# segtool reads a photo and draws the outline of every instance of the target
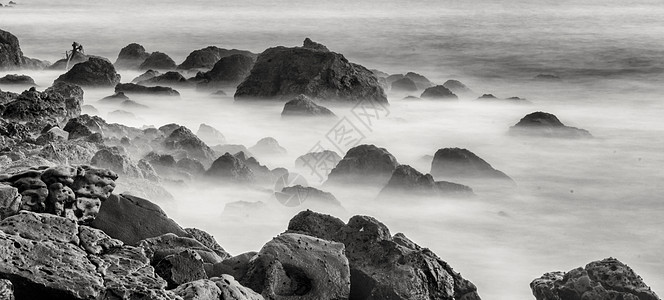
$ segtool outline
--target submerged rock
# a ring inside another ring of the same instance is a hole
[[[193,51],[187,57],[184,62],[176,68],[185,70],[196,69],[208,69],[213,68],[214,65],[223,58],[235,55],[240,55],[254,59],[257,55],[245,50],[229,49],[225,49],[214,46],[210,46],[205,48]]]
[[[143,94],[159,96],[174,96],[179,97],[180,93],[176,90],[169,87],[165,87],[159,86],[148,87],[132,83],[128,83],[124,84],[120,83],[115,86],[115,92],[122,92],[128,94]]]
[[[545,137],[566,138],[591,138],[592,136],[587,130],[566,126],[554,115],[546,112],[535,112],[525,116],[515,125],[510,128],[509,133],[512,135],[528,135]]]
[[[431,174],[436,177],[449,178],[473,178],[494,179],[511,181],[511,178],[504,173],[495,169],[488,163],[467,149],[455,148],[444,148],[438,150],[435,154],[431,166]]]
[[[326,183],[339,184],[372,184],[383,185],[388,181],[399,164],[394,156],[385,149],[377,147],[373,145],[359,145],[349,150],[344,157],[329,174],[328,179]]]
[[[1,78],[0,79],[0,84],[9,85],[35,85],[35,81],[30,76],[24,75],[12,74],[8,74]]]
[[[136,43],[131,43],[120,50],[118,57],[115,63],[115,67],[119,69],[127,69],[134,70],[138,69],[141,64],[151,55],[146,52],[145,48],[141,45]]]
[[[139,65],[139,70],[147,70],[151,69],[156,70],[172,70],[176,68],[176,64],[167,54],[160,52],[153,52],[146,58],[144,62]]]
[[[151,78],[147,79],[137,82],[137,84],[145,86],[185,86],[189,85],[188,81],[183,75],[178,72],[174,71],[169,71],[165,73]]]
[[[483,94],[483,95],[477,98],[476,101],[493,102],[507,102],[525,104],[525,103],[529,103],[531,102],[527,100],[522,98],[516,97],[504,98],[499,98],[495,96],[492,94]]]
[[[440,85],[428,88],[421,94],[420,98],[424,99],[435,100],[458,100],[458,97],[448,89],[441,85]]]
[[[379,194],[379,198],[396,197],[400,197],[405,194],[409,196],[468,196],[473,194],[473,190],[467,186],[450,182],[442,181],[434,181],[433,177],[429,174],[423,174],[408,165],[399,165],[394,171],[389,181]]]
[[[299,95],[294,99],[287,102],[284,106],[282,113],[281,112],[282,117],[313,117],[317,116],[330,117],[337,117],[333,112],[326,108],[317,104],[312,100],[308,97],[304,95]]]
[[[90,57],[87,61],[76,64],[67,72],[56,79],[55,82],[64,82],[81,86],[97,87],[114,86],[120,82],[120,75],[116,73],[115,69],[111,63],[104,58]]]
[[[258,58],[249,76],[239,85],[235,94],[235,100],[268,99],[278,99],[282,100],[291,99],[301,94],[314,98],[324,100],[348,102],[357,102],[365,100],[387,103],[385,93],[372,72],[362,66],[348,62],[343,55],[332,52],[300,47],[276,47],[265,50]]]
[[[560,272],[547,273],[531,282],[530,286],[534,296],[538,300],[596,299],[615,299],[656,300],[660,299],[631,268],[614,258],[608,258],[603,260],[591,262],[582,268],[573,269],[566,273]]]

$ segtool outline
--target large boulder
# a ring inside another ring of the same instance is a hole
[[[506,180],[511,181],[511,178],[504,173],[493,168],[490,164],[467,149],[455,148],[441,148],[435,154],[431,166],[431,174],[438,178],[468,178],[491,179]]]
[[[0,70],[10,70],[26,68],[31,69],[43,69],[48,63],[33,59],[24,56],[20,48],[19,42],[18,38],[9,32],[0,29]]]
[[[512,135],[524,135],[559,138],[591,138],[592,136],[587,130],[566,126],[554,115],[546,112],[534,112],[525,116],[516,124],[510,128],[509,133]]]
[[[126,83],[124,84],[120,83],[115,86],[115,93],[122,92],[126,94],[142,94],[158,96],[170,96],[179,97],[180,93],[176,90],[169,87],[156,86],[148,87],[132,83]]]
[[[284,233],[265,244],[256,257],[250,261],[248,273],[239,281],[244,285],[262,294],[265,299],[326,299],[335,300],[348,299],[351,291],[351,275],[347,259],[344,254],[344,245],[339,243],[295,233]]]
[[[479,300],[475,285],[458,274],[445,262],[428,249],[421,247],[400,233],[393,236],[385,225],[372,217],[364,216],[353,216],[347,224],[333,217],[309,211],[303,211],[291,219],[287,232],[304,234],[345,244],[345,254],[349,262],[351,277],[351,282],[349,299],[446,299]]]
[[[175,222],[169,218],[159,206],[145,199],[128,195],[117,195],[113,194],[107,200],[103,202],[96,219],[91,224],[92,227],[99,229],[103,231],[113,238],[117,239],[129,245],[134,245],[144,239],[155,237],[168,233],[172,233],[181,236],[187,236],[187,233]]]
[[[75,65],[67,72],[56,79],[55,82],[64,82],[81,86],[96,87],[101,87],[114,86],[119,83],[121,76],[116,71],[113,65],[106,59],[94,57],[90,57],[86,62],[79,63]]]
[[[317,104],[311,99],[304,95],[300,95],[295,98],[287,102],[284,106],[282,113],[281,112],[282,117],[337,117],[334,113],[325,107]]]
[[[205,48],[196,50],[190,53],[182,64],[181,64],[176,68],[185,70],[196,69],[208,69],[213,68],[214,65],[223,58],[235,55],[240,55],[248,57],[253,60],[257,55],[245,50],[229,49],[225,49],[214,46],[210,46]]]
[[[287,100],[302,94],[314,98],[324,100],[336,100],[344,102],[356,102],[367,100],[383,103],[387,103],[385,92],[372,72],[362,66],[349,62],[343,55],[325,50],[302,47],[276,47],[265,50],[258,58],[249,76],[239,85],[235,94],[235,100],[258,99],[274,99]]]
[[[608,258],[603,260],[591,262],[582,268],[573,269],[566,273],[560,272],[547,273],[531,282],[530,286],[534,296],[538,300],[564,300],[587,299],[621,299],[644,300],[659,300],[660,298],[643,282],[642,278],[638,275],[628,266],[614,258]]]
[[[197,87],[199,88],[216,89],[224,87],[235,87],[245,79],[250,73],[254,64],[254,57],[248,56],[244,54],[235,54],[225,57],[224,57],[217,61],[209,72],[203,73],[197,76],[195,79],[202,80]]]
[[[138,69],[141,64],[151,55],[146,52],[145,48],[141,45],[136,43],[131,43],[120,50],[118,57],[114,65],[118,69],[127,69],[134,70]]]
[[[156,70],[172,70],[177,67],[175,63],[167,54],[160,52],[153,52],[146,58],[144,62],[139,65],[139,70],[147,70],[151,69]]]
[[[435,100],[458,100],[458,97],[448,89],[441,85],[428,88],[421,94],[420,98],[424,99]]]
[[[405,195],[412,196],[466,196],[474,194],[472,190],[469,186],[443,181],[436,182],[430,174],[423,174],[408,165],[401,165],[396,168],[386,186],[381,191],[378,198],[396,197],[400,199]]]
[[[349,150],[341,161],[331,170],[326,183],[339,184],[374,184],[382,186],[388,181],[399,164],[394,156],[385,149],[377,147],[373,145],[359,145]]]

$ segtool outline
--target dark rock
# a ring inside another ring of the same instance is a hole
[[[252,154],[268,156],[275,155],[282,155],[287,153],[286,149],[279,145],[278,141],[271,137],[265,137],[260,140],[253,146],[248,149]]]
[[[186,300],[210,300],[214,299],[235,300],[263,300],[263,297],[252,290],[243,286],[235,280],[232,276],[226,275],[221,275],[223,276],[213,278],[194,281],[183,284],[177,287],[174,291],[176,294]]]
[[[231,256],[224,252],[224,256],[220,256],[212,250],[208,248],[200,242],[192,238],[184,236],[178,236],[173,233],[167,233],[162,235],[145,239],[139,242],[139,247],[143,248],[148,258],[149,258],[153,265],[158,263],[165,258],[171,255],[179,253],[183,251],[190,250],[195,252],[203,262],[211,264],[222,262],[222,260]]]
[[[145,86],[185,86],[189,85],[186,78],[180,73],[175,71],[169,71],[165,73],[151,78],[147,79],[137,82],[137,84]]]
[[[464,84],[461,82],[457,80],[448,80],[442,85],[456,95],[465,95],[465,96],[473,94],[474,92]]]
[[[458,100],[458,97],[448,89],[441,85],[440,85],[428,88],[421,94],[420,98],[424,99],[435,100]]]
[[[423,174],[408,165],[401,165],[396,168],[387,184],[380,192],[379,198],[395,197],[400,198],[405,195],[414,196],[468,196],[473,194],[472,189],[467,186],[450,182],[440,181],[436,182],[430,174]]]
[[[197,159],[208,166],[213,161],[216,156],[213,150],[207,146],[207,145],[188,129],[181,125],[180,127],[167,136],[163,143],[164,147],[169,150],[179,150],[187,152],[188,157]]]
[[[483,94],[483,95],[477,98],[477,100],[490,100],[499,99],[496,97],[492,94]]]
[[[32,78],[26,75],[10,74],[9,74],[1,78],[0,79],[0,84],[11,85],[34,85],[36,84]]]
[[[68,133],[68,139],[72,140],[82,138],[86,138],[93,133],[88,127],[83,124],[79,118],[73,118],[68,121],[63,130]]]
[[[319,43],[315,42],[308,38],[305,38],[304,42],[303,43],[303,48],[304,48],[321,51],[325,52],[329,52],[329,49],[325,46]]]
[[[147,70],[146,72],[140,75],[132,80],[131,83],[136,83],[147,80],[151,79],[160,75],[161,75],[161,73],[157,71],[153,70]]]
[[[314,117],[318,116],[329,117],[337,117],[333,112],[326,108],[317,104],[312,100],[308,97],[304,95],[299,95],[294,99],[287,102],[284,106],[282,113],[281,112],[282,117]]]
[[[273,299],[280,297],[289,297],[307,299],[348,299],[351,292],[351,276],[347,259],[344,255],[344,248],[342,244],[295,233],[285,233],[276,237],[265,245],[250,263],[249,269],[245,277],[240,280],[241,283],[255,291],[260,291],[264,298]]]
[[[328,179],[326,183],[339,184],[372,184],[383,185],[388,181],[399,164],[394,156],[385,149],[377,147],[373,145],[359,145],[349,150],[344,157],[329,174]]]
[[[161,126],[157,129],[165,135],[163,136],[168,136],[174,131],[180,128],[181,126],[178,124],[172,123]]]
[[[159,236],[168,233],[173,233],[179,236],[187,236],[187,233],[176,223],[172,220],[168,218],[161,208],[148,200],[128,195],[113,195],[103,202],[97,217],[91,224],[92,227],[102,230],[111,237],[119,240],[129,245],[135,245],[140,241],[145,239]]]
[[[603,260],[591,262],[583,268],[579,267],[566,273],[558,272],[546,273],[541,277],[532,281],[530,285],[533,294],[537,300],[595,299],[615,299],[656,300],[660,299],[631,268],[614,258],[608,258]]]
[[[123,92],[127,94],[145,94],[159,96],[175,96],[179,97],[180,95],[178,91],[173,89],[169,87],[156,86],[152,87],[147,87],[140,85],[132,83],[128,83],[124,84],[120,83],[115,86],[115,92]]]
[[[24,68],[35,69],[43,69],[48,63],[33,59],[24,56],[20,48],[19,42],[18,38],[9,32],[0,29],[0,70],[11,70]]]
[[[407,96],[402,99],[403,100],[410,100],[408,101],[415,100],[422,100],[421,98],[413,96]]]
[[[359,65],[348,62],[343,55],[332,52],[328,52],[299,47],[290,48],[282,47],[276,47],[265,50],[258,58],[249,76],[239,85],[235,94],[235,100],[254,99],[291,99],[301,94],[314,98],[324,100],[336,100],[344,102],[358,102],[362,100],[368,100],[387,104],[385,93],[375,76],[367,69]]]
[[[294,217],[289,224],[288,232],[294,232],[322,238],[323,236],[345,245],[345,253],[349,261],[351,276],[351,289],[349,299],[413,299],[413,294],[424,299],[455,299],[476,300],[480,299],[475,286],[456,272],[445,262],[428,249],[422,248],[401,234],[391,235],[389,229],[376,219],[366,216],[353,216],[346,225],[332,217],[304,210]]]
[[[200,256],[195,252],[191,250],[185,250],[181,252],[167,256],[158,262],[155,266],[155,271],[158,275],[166,280],[170,289],[177,287],[181,284],[202,279],[207,279],[203,264],[204,264]]]
[[[115,67],[119,69],[129,69],[134,70],[138,69],[141,64],[150,56],[142,45],[135,43],[131,43],[120,50],[118,57],[115,63]]]
[[[18,122],[29,122],[40,129],[49,124],[54,125],[64,125],[70,118],[77,117],[80,113],[80,106],[83,101],[83,92],[81,88],[64,83],[55,83],[54,85],[43,92],[39,92],[32,88],[28,91],[24,91],[15,101],[6,104],[2,116],[6,120],[10,120]]]
[[[104,103],[108,103],[119,104],[125,101],[126,101],[131,99],[125,95],[124,92],[117,92],[110,96],[107,96],[99,100],[99,102]]]
[[[75,65],[67,72],[56,79],[55,82],[64,82],[81,86],[97,87],[114,86],[120,82],[120,75],[116,73],[114,66],[108,61],[101,58],[91,57],[85,62],[79,63]]]
[[[139,70],[147,70],[151,69],[156,70],[172,70],[177,67],[175,63],[167,54],[160,52],[153,52],[146,58],[144,62],[139,65]]]
[[[178,66],[178,69],[190,70],[191,69],[208,69],[213,68],[214,65],[223,58],[235,55],[240,55],[251,58],[253,60],[257,56],[249,51],[233,49],[224,49],[214,46],[210,46],[205,48],[193,51],[188,56],[183,63]]]
[[[209,72],[204,73],[196,78],[203,81],[198,84],[197,88],[216,89],[223,87],[235,87],[245,79],[249,75],[254,64],[254,58],[241,54],[237,54],[226,57],[220,59]]]
[[[212,166],[206,171],[206,175],[213,178],[216,178],[228,181],[244,183],[250,183],[255,181],[255,177],[253,173],[243,161],[227,152],[213,162]]]
[[[175,167],[176,163],[176,162],[175,158],[171,155],[165,154],[162,155],[154,152],[150,152],[143,158],[146,160],[152,165],[156,167],[162,167],[171,168]]]
[[[46,208],[46,200],[48,196],[48,186],[37,176],[31,176],[29,177],[24,177],[12,182],[12,186],[16,187],[21,195],[21,202],[20,209],[37,212],[44,212]]]
[[[18,190],[14,187],[0,183],[0,221],[10,216],[14,215],[18,213],[21,205],[21,195]]]
[[[249,168],[254,176],[254,178],[257,182],[262,183],[273,184],[278,178],[270,169],[265,166],[260,164],[254,157],[247,157],[244,152],[238,152],[233,156],[238,159],[245,165]]]
[[[409,78],[405,77],[395,81],[391,84],[391,91],[406,92],[408,92],[417,91],[418,89],[414,81],[413,81]]]
[[[498,98],[492,94],[484,94],[476,99],[477,101],[494,102],[502,102],[523,103],[531,103],[528,100],[517,97],[512,97],[503,99],[499,98]]]
[[[591,138],[592,136],[587,130],[566,126],[553,114],[542,112],[535,112],[525,116],[515,125],[510,128],[509,133],[512,135],[529,135],[545,137],[566,138]]]
[[[223,134],[219,131],[213,127],[205,124],[200,124],[199,128],[196,134],[201,140],[210,145],[226,144],[226,140]]]
[[[467,149],[453,148],[444,148],[438,150],[435,154],[431,166],[431,174],[436,177],[449,178],[479,178],[505,180],[511,181],[511,178],[504,173],[495,169],[488,163]]]
[[[409,72],[405,74],[405,78],[407,78],[413,81],[418,89],[421,90],[434,86],[434,85],[431,81],[422,75],[413,72]]]

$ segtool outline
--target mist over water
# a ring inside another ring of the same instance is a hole
[[[363,142],[388,149],[403,164],[409,164],[424,173],[430,172],[430,162],[420,159],[446,147],[467,148],[515,180],[516,188],[471,184],[477,195],[473,198],[376,200],[379,189],[323,188],[337,197],[347,211],[328,211],[345,220],[354,214],[370,214],[385,223],[393,233],[402,232],[423,247],[428,247],[475,284],[483,299],[533,299],[528,283],[545,272],[559,270],[565,271],[612,255],[632,267],[660,296],[664,294],[664,241],[662,237],[664,204],[664,101],[664,51],[660,45],[664,37],[664,6],[658,1],[452,1],[334,1],[246,1],[230,4],[213,1],[83,1],[75,3],[24,0],[12,9],[0,9],[0,27],[18,36],[25,56],[54,61],[62,57],[74,39],[84,45],[87,54],[101,55],[114,62],[120,49],[133,41],[144,45],[147,50],[166,52],[179,64],[191,51],[211,45],[257,52],[276,45],[296,46],[307,36],[367,68],[393,73],[417,72],[440,84],[452,77],[465,83],[479,95],[489,92],[501,98],[517,96],[532,100],[532,105],[488,104],[463,99],[457,103],[401,100],[406,94],[389,94],[389,114],[372,125]],[[105,120],[138,127],[179,123],[196,132],[201,122],[215,127],[225,135],[228,143],[252,146],[263,137],[274,137],[289,153],[280,157],[257,157],[260,162],[271,168],[284,167],[306,176],[312,186],[320,186],[315,176],[294,168],[294,160],[308,151],[334,127],[335,121],[285,121],[280,118],[283,103],[234,104],[231,89],[220,99],[191,89],[180,89],[181,99],[129,97],[151,108],[147,110],[131,110],[136,119],[121,119],[107,115],[120,107],[101,105],[96,101],[113,93],[112,89],[85,89],[85,103],[95,106]],[[259,250],[264,243],[287,228],[287,221],[302,208],[284,208],[272,197],[272,189],[201,184],[165,186],[176,200],[152,199],[182,226],[201,228],[213,234],[224,248],[233,254]],[[507,129],[528,113],[541,110],[555,114],[564,124],[589,130],[595,138],[583,140],[508,137]],[[224,213],[225,204],[236,201],[265,202],[269,209]],[[61,72],[49,71],[24,71],[45,89]],[[545,82],[532,80],[538,74],[555,74],[561,81]],[[339,116],[350,115],[351,107],[326,105]],[[123,82],[130,82],[140,72],[121,72]],[[0,86],[1,90],[22,91],[22,87]]]

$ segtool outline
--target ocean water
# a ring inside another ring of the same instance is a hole
[[[400,161],[428,173],[431,167],[420,158],[446,146],[469,149],[517,181],[516,189],[475,185],[476,197],[469,199],[402,199],[388,202],[376,200],[377,189],[331,189],[347,210],[333,214],[345,219],[355,214],[369,214],[386,223],[393,233],[402,232],[422,246],[430,248],[476,285],[483,299],[533,299],[528,284],[545,272],[571,269],[611,255],[631,266],[660,296],[664,295],[663,250],[664,176],[664,51],[660,45],[664,37],[664,5],[659,1],[491,1],[487,0],[455,1],[246,1],[237,4],[214,1],[22,1],[15,7],[0,9],[0,27],[19,37],[24,55],[54,61],[62,57],[73,40],[83,44],[87,53],[115,59],[121,47],[136,41],[151,51],[163,51],[180,64],[189,52],[211,45],[259,52],[275,45],[296,46],[307,36],[367,67],[391,73],[417,72],[438,83],[454,78],[465,83],[478,94],[491,93],[499,97],[519,96],[531,100],[533,105],[506,105],[478,103],[465,99],[457,103],[413,102],[401,100],[405,94],[389,94],[389,111],[367,129],[363,141],[387,148]],[[181,99],[134,99],[151,107],[147,110],[134,112],[136,119],[117,119],[107,114],[118,108],[99,105],[95,101],[112,93],[112,89],[86,89],[85,102],[99,108],[101,117],[133,126],[179,123],[195,131],[201,122],[217,127],[231,143],[251,146],[262,137],[273,136],[289,151],[286,156],[259,158],[267,166],[293,168],[294,158],[307,152],[333,128],[334,122],[292,122],[280,120],[281,104],[244,105],[234,103],[231,96],[219,99],[191,90],[181,90]],[[258,249],[272,237],[284,231],[288,221],[298,210],[278,206],[268,190],[200,184],[167,187],[176,200],[153,199],[184,227],[198,227],[211,232],[225,249],[234,254]],[[590,130],[595,139],[571,140],[509,137],[506,133],[525,114],[540,110],[556,114],[565,124]],[[267,212],[224,213],[225,204],[236,201],[262,201],[275,206]],[[60,73],[52,71],[25,71],[45,89]],[[556,74],[561,81],[545,82],[532,80],[538,74]],[[352,107],[330,107],[336,114],[352,118]],[[121,72],[123,82],[131,81],[139,72]],[[2,90],[21,91],[19,87],[0,86]],[[314,187],[319,184],[313,176],[307,177]]]

